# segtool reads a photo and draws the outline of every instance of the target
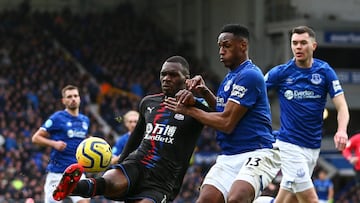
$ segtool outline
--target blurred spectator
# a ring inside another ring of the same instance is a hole
[[[357,186],[360,186],[360,160],[359,162],[360,154],[360,133],[354,133],[356,134],[352,135],[347,144],[346,147],[342,152],[343,156],[354,166],[355,176]]]
[[[139,117],[139,113],[137,111],[131,110],[132,111],[128,111],[124,116],[123,121],[124,119],[124,124],[128,131],[120,137],[117,140],[115,144],[112,149],[113,157],[111,161],[112,164],[116,164],[119,159],[119,156],[123,150],[123,149],[129,138],[129,137],[134,130],[138,121]]]
[[[326,170],[324,169],[320,169],[318,173],[318,178],[313,181],[315,189],[317,193],[319,199],[319,203],[333,203],[334,199],[334,187],[332,182],[327,176],[328,174]]]

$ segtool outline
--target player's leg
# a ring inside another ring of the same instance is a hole
[[[200,193],[196,203],[225,203],[225,200],[223,195],[215,186],[211,185],[203,185],[200,191]]]
[[[297,203],[298,201],[294,193],[283,188],[280,188],[275,200],[274,203],[286,203],[290,202],[293,203]]]
[[[224,203],[233,182],[238,172],[244,161],[239,155],[218,155],[215,165],[213,165],[207,174],[205,178],[201,187],[199,196],[196,203]]]
[[[228,202],[250,202],[254,201],[258,197],[259,197],[264,188],[268,186],[271,181],[275,178],[280,169],[280,158],[278,150],[268,149],[261,149],[255,151],[244,153],[243,156],[245,156],[247,161],[244,164],[236,177],[236,181],[232,185],[228,198]]]

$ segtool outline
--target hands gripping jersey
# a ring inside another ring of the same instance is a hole
[[[52,148],[50,156],[50,160],[47,169],[50,172],[57,173],[61,173],[70,165],[77,162],[75,155],[77,147],[81,141],[85,139],[88,132],[89,126],[89,118],[82,114],[80,114],[76,117],[71,115],[67,111],[63,110],[64,111],[59,111],[51,115],[40,128],[46,131],[50,134],[50,139],[55,140],[55,141],[60,140],[64,141],[67,145],[65,150],[61,151]]]
[[[122,163],[125,167],[129,163],[140,163],[142,169],[140,173],[135,176],[130,174],[134,172],[134,167],[128,167],[127,173],[130,177],[130,189],[130,194],[126,195],[130,198],[139,196],[136,192],[148,189],[159,190],[165,194],[171,199],[175,197],[179,190],[184,176],[188,167],[194,148],[202,130],[203,125],[192,117],[174,112],[167,109],[162,104],[165,94],[149,95],[141,101],[139,110],[140,114],[139,120],[136,127],[130,137],[129,142],[121,155],[126,157]],[[137,144],[131,142],[139,138],[142,139],[139,147],[134,152],[127,156],[128,152]],[[197,107],[206,110],[208,109],[197,100]]]
[[[285,64],[277,66],[269,71],[265,76],[266,84],[268,89],[276,88],[279,98],[281,113],[280,118],[281,122],[281,126],[278,138],[279,140],[308,148],[320,148],[322,135],[323,113],[325,106],[327,97],[327,93],[329,93],[331,98],[343,93],[343,90],[337,77],[333,69],[325,62],[315,58],[311,68],[300,68],[296,66],[294,58]]]
[[[249,60],[247,60],[238,67],[228,73],[218,89],[217,98],[216,110],[221,113],[224,109],[225,105],[229,100],[248,108],[246,113],[236,126],[232,133],[228,134],[218,131],[217,134],[217,141],[222,150],[222,154],[229,155],[237,154],[263,148],[272,148],[272,144],[275,140],[271,132],[271,120],[270,109],[263,74],[259,68]]]

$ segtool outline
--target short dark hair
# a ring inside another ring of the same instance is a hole
[[[74,90],[75,89],[79,91],[79,88],[77,86],[73,85],[66,85],[62,90],[62,95],[63,99],[65,96],[65,92],[68,90]]]
[[[250,36],[248,28],[242,25],[238,24],[227,24],[225,25],[224,25],[220,33],[231,33],[235,36],[238,37],[247,38],[245,39],[249,40]]]
[[[315,34],[314,30],[307,26],[303,26],[305,25],[301,26],[298,26],[293,28],[291,32],[291,35],[295,34],[293,33],[299,34],[308,33],[310,37],[314,38],[314,39],[316,38],[316,34]]]
[[[184,69],[185,73],[185,74],[189,75],[190,73],[189,68],[189,64],[188,62],[184,57],[180,56],[173,56],[169,57],[166,61],[167,62],[180,63]]]

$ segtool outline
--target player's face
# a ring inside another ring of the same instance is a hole
[[[183,67],[180,63],[170,62],[165,62],[162,67],[161,71],[160,72],[160,77],[161,85],[163,93],[167,96],[175,96],[176,93],[180,90],[185,88],[185,83],[186,77],[183,71]]]
[[[300,34],[294,33],[291,38],[291,45],[292,51],[296,61],[300,63],[307,63],[311,61],[312,59],[314,50],[316,49],[317,43],[316,43],[314,38],[310,37],[308,33],[304,33]]]
[[[218,41],[220,60],[223,64],[224,63],[225,67],[232,69],[235,68],[243,62],[247,58],[246,54],[247,48],[247,44],[245,40],[244,39],[240,39],[236,37],[231,33],[221,33],[218,38]]]
[[[78,108],[79,108],[80,104],[80,98],[78,90],[74,89],[72,90],[66,90],[63,98],[62,99],[63,104],[64,104],[67,109],[74,110]]]
[[[125,120],[125,125],[126,127],[129,131],[131,133],[133,132],[137,123],[138,119],[138,115],[132,114],[130,114]]]

